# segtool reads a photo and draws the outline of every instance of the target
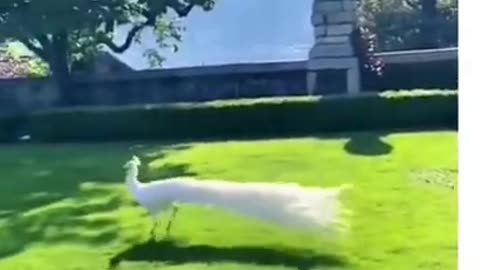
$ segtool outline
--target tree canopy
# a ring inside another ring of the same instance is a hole
[[[176,18],[187,16],[193,8],[198,7],[206,11],[213,8],[215,0],[60,0],[1,0],[0,5],[0,42],[19,41],[48,64],[53,75],[61,79],[67,79],[72,68],[81,63],[87,62],[98,50],[100,45],[106,46],[114,52],[121,53],[127,50],[137,39],[142,30],[153,27],[158,35],[158,42],[160,46],[167,46],[169,40],[177,41],[181,39],[180,27],[176,22]],[[127,24],[130,29],[124,40],[118,43],[114,42],[114,35],[116,28]]]
[[[378,38],[378,50],[382,51],[387,50],[396,50],[419,49],[456,46],[458,41],[458,0],[362,0],[358,0],[360,4],[357,13],[363,26],[368,27]]]

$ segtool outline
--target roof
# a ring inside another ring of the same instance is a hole
[[[12,56],[11,54],[0,51],[0,79],[5,79],[22,78],[29,77],[31,68],[30,64],[32,60],[35,60],[34,56],[18,56],[20,57]],[[130,67],[114,56],[109,53],[105,52],[100,52],[96,59],[96,65],[93,70],[86,70],[86,72],[98,72],[102,73],[105,72],[110,73],[123,72],[134,71]]]
[[[0,55],[0,79],[23,78],[28,77],[29,75],[31,57],[14,57],[7,54],[3,55]]]
[[[96,72],[100,72],[101,73],[106,72],[111,73],[124,72],[135,71],[132,68],[121,60],[116,57],[109,52],[103,51],[99,51],[95,58]]]

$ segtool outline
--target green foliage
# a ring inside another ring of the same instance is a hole
[[[48,64],[41,60],[41,59],[36,58],[29,61],[29,77],[37,78],[44,77],[48,76],[50,73],[49,69]]]
[[[378,51],[386,51],[422,48],[425,38],[430,38],[430,35],[427,36],[421,25],[432,24],[432,29],[436,32],[433,43],[437,47],[445,47],[456,46],[458,43],[458,0],[438,0],[435,11],[436,15],[431,18],[426,18],[425,11],[422,5],[423,0],[361,0],[357,10],[360,24],[376,35]]]
[[[377,95],[347,98],[271,98],[255,100],[225,101],[200,104],[184,104],[149,106],[143,106],[60,109],[34,113],[30,118],[32,139],[40,141],[100,141],[123,140],[162,139],[168,140],[189,139],[258,137],[299,135],[321,132],[331,132],[357,130],[404,128],[456,127],[457,117],[457,92],[446,91],[422,91],[388,92]]]
[[[11,66],[6,63],[4,68],[9,69],[9,73],[11,73],[12,77],[18,76],[39,77],[44,77],[49,75],[48,65],[42,60],[31,55],[25,54],[24,50],[20,47],[18,43],[9,43],[7,44],[0,44],[0,48],[2,52],[2,57],[6,60],[10,60]]]
[[[96,54],[101,46],[105,46],[117,53],[121,53],[128,49],[133,42],[137,41],[143,30],[149,28],[155,29],[158,35],[159,46],[166,46],[175,45],[170,43],[180,40],[180,28],[176,22],[176,18],[187,16],[194,7],[199,7],[205,10],[211,10],[216,0],[112,0],[101,0],[97,1],[81,0],[64,0],[60,1],[52,0],[5,0],[0,3],[0,42],[11,41],[19,41],[34,53],[48,63],[53,73],[60,73],[77,65],[83,66]],[[122,43],[118,44],[112,39],[116,28],[130,26],[130,30]]]

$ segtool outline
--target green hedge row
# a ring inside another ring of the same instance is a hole
[[[23,114],[16,114],[11,113],[7,114],[3,114],[5,115],[0,114],[0,142],[5,142],[14,141],[17,136],[19,135],[19,131],[21,131],[22,127],[22,125],[24,125],[28,123],[28,117]]]
[[[433,128],[442,127],[457,128],[457,91],[437,90],[439,91],[413,91],[385,92],[381,94],[353,97],[328,97],[273,98],[249,100],[223,101],[198,104],[184,104],[148,106],[59,109],[33,113],[28,117],[30,133],[33,140],[51,142],[74,141],[146,140],[153,139],[179,140],[190,139],[259,137],[309,134],[313,133],[379,129],[406,128]]]

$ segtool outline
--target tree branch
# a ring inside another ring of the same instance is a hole
[[[26,38],[20,38],[19,41],[31,51],[44,60],[48,59],[47,58],[47,54],[44,47],[43,48],[43,44],[42,47],[37,46],[33,41],[33,40]],[[37,41],[40,43],[41,43],[39,40]]]
[[[414,9],[418,10],[419,8],[418,2],[414,0],[405,0],[405,3],[410,7],[413,9]]]
[[[119,45],[115,44],[112,39],[104,35],[101,36],[99,42],[107,46],[113,51],[116,53],[122,53],[128,49],[131,45],[137,33],[147,26],[146,24],[141,24],[133,27],[129,32],[123,44]]]
[[[184,5],[176,1],[169,3],[169,6],[176,12],[179,17],[186,17],[191,11],[195,5],[194,4]]]
[[[35,37],[39,42],[42,46],[44,50],[48,50],[51,46],[52,42],[47,35],[40,35]]]
[[[113,28],[113,21],[107,21],[105,28],[105,33],[100,34],[99,39],[99,43],[103,44],[110,48],[113,52],[118,53],[123,53],[130,47],[134,40],[137,34],[147,26],[154,26],[156,22],[156,19],[159,14],[145,10],[142,15],[146,18],[145,22],[135,26],[130,29],[124,42],[120,45],[115,44],[111,38],[107,36],[107,33],[111,33]],[[172,1],[171,0],[166,4],[170,7],[176,12],[179,17],[186,17],[191,11],[196,4],[190,4],[186,5],[181,3],[176,0]]]
[[[106,33],[110,33],[114,31],[115,20],[113,19],[108,19],[105,24],[105,31]]]
[[[131,45],[136,35],[147,26],[154,26],[156,22],[156,18],[157,14],[145,11],[144,15],[147,19],[146,21],[133,27],[128,33],[123,44],[119,45],[115,44],[111,38],[107,36],[108,31],[100,34],[99,39],[99,43],[103,44],[110,48],[113,52],[118,53],[122,53],[126,51]],[[113,27],[113,25],[107,23],[107,27]]]

